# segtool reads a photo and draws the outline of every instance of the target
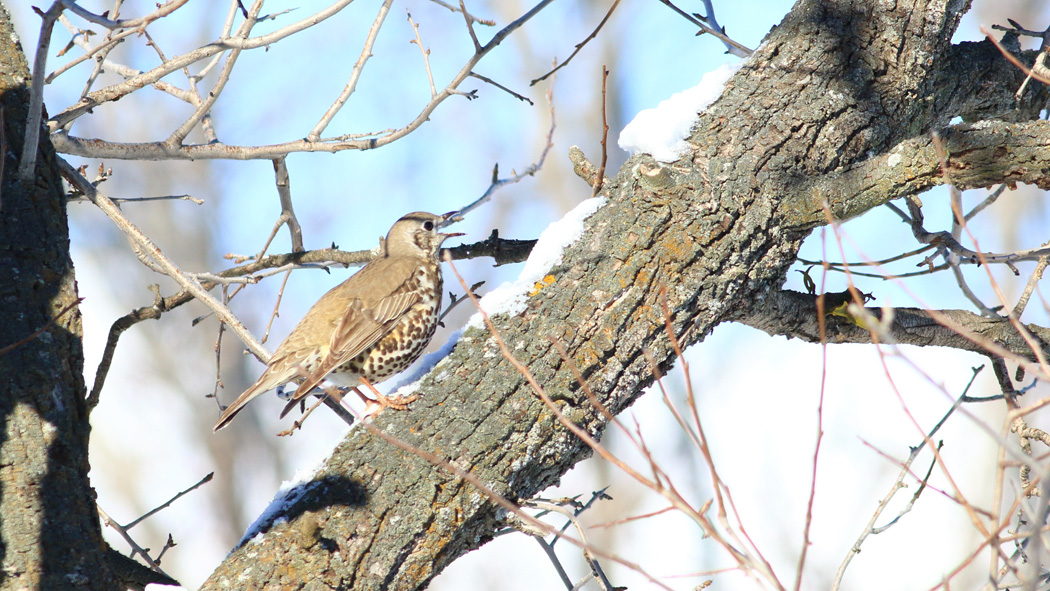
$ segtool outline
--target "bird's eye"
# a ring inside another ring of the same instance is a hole
[[[428,221],[424,222],[423,226],[426,231],[430,231],[434,229],[434,223],[431,221]]]

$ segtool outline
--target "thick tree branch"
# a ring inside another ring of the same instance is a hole
[[[839,219],[849,219],[893,199],[918,193],[943,183],[945,178],[932,139],[925,135],[901,142],[885,153],[842,170],[833,172],[810,180],[800,179],[796,190],[779,204],[781,211],[792,226],[801,230],[824,224],[827,218],[823,208],[826,203],[833,216]],[[940,132],[949,154],[948,163],[952,182],[959,189],[983,188],[1002,183],[1011,184],[1026,183],[1050,190],[1050,176],[1044,172],[1050,168],[1050,122],[1041,120],[1021,123],[986,121],[976,124],[961,124]]]
[[[1033,362],[1037,360],[1028,344],[1006,318],[992,319],[964,310],[941,310],[934,312],[917,308],[894,308],[889,335],[897,344],[944,347],[973,352],[988,356],[999,354],[990,351],[980,343],[943,324],[940,319],[946,319],[987,343],[992,343],[1018,357]],[[817,296],[788,290],[770,292],[760,303],[734,314],[733,320],[773,335],[797,338],[812,343],[820,343],[819,321],[816,304]],[[873,343],[871,331],[839,316],[825,316],[828,343]],[[1050,329],[1027,323],[1026,328],[1039,340],[1044,354],[1050,355]],[[839,304],[852,300],[849,292],[837,294],[825,294],[825,309],[830,310]],[[868,311],[876,318],[882,318],[882,309],[869,306]]]
[[[0,310],[0,349],[20,342],[0,355],[0,573],[0,589],[116,589],[117,577],[104,557],[101,531],[88,478],[88,438],[90,431],[84,399],[82,331],[75,275],[69,251],[69,235],[62,186],[53,149],[45,136],[37,138],[38,123],[27,129],[31,109],[30,72],[7,8],[0,2],[0,121],[4,166],[0,167]],[[30,174],[24,183],[17,173],[23,163]],[[32,339],[24,340],[46,325],[47,331]]]
[[[779,287],[807,228],[824,222],[812,192],[823,176],[852,168],[936,127],[939,112],[936,66],[951,52],[949,41],[964,7],[959,0],[915,0],[886,4],[841,0],[801,0],[730,82],[721,98],[702,114],[691,139],[694,153],[667,167],[643,155],[633,157],[605,186],[608,203],[588,220],[585,235],[564,253],[563,263],[549,271],[555,282],[532,295],[523,314],[493,318],[505,342],[576,426],[591,434],[601,434],[607,419],[591,405],[552,342],[561,341],[597,399],[614,414],[632,403],[653,380],[653,371],[671,366],[676,356],[665,331],[665,320],[684,346],[699,341],[716,325]],[[275,522],[251,543],[235,550],[203,588],[220,588],[246,580],[268,585],[301,584],[295,575],[310,572],[323,585],[352,588],[419,589],[455,558],[489,540],[501,519],[498,505],[469,483],[361,430],[353,430],[312,481],[294,489],[277,514],[288,521]],[[451,355],[423,380],[411,413],[382,413],[374,424],[385,432],[469,471],[490,489],[513,501],[528,498],[551,484],[591,450],[562,426],[500,354],[488,331],[467,330]],[[860,204],[830,199],[833,209],[854,216],[873,207],[878,198]],[[303,541],[299,524],[310,524],[328,546]],[[940,179],[936,157],[930,157],[931,176]],[[901,195],[889,181],[880,194]],[[997,134],[1003,145],[1021,134]]]

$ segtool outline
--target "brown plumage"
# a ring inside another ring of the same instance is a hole
[[[438,233],[438,226],[453,214],[437,215],[416,211],[403,217],[393,225],[385,240],[385,252],[320,298],[276,350],[263,374],[222,413],[214,428],[220,430],[252,399],[283,384],[303,379],[282,413],[282,417],[324,380],[346,387],[355,387],[362,383],[361,377],[374,384],[407,368],[423,351],[435,332],[442,296],[442,282],[439,255],[442,242],[461,233]]]

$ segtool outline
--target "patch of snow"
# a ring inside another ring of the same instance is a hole
[[[581,236],[584,230],[584,221],[606,203],[605,197],[595,197],[582,202],[561,219],[553,223],[542,232],[517,280],[505,282],[482,297],[479,306],[490,316],[502,313],[513,315],[519,314],[525,309],[528,293],[533,290],[536,283],[542,280],[550,269],[561,262],[564,250]],[[479,311],[469,319],[465,327],[484,327],[484,319]]]
[[[655,108],[643,110],[621,131],[618,141],[619,147],[632,154],[640,152],[651,154],[655,160],[662,162],[674,162],[687,153],[691,147],[686,141],[698,120],[699,114],[708,108],[722,93],[728,80],[741,68],[743,61],[732,64],[726,64],[704,75],[698,85],[674,95],[663,101]]]
[[[303,467],[298,468],[291,479],[283,482],[275,494],[271,502],[247,529],[235,548],[250,542],[256,544],[261,542],[265,533],[275,525],[287,520],[286,510],[296,502],[311,489],[311,483],[324,466],[326,461],[334,452],[335,445],[342,441],[342,436],[335,439],[332,449],[321,455],[319,461],[308,463]]]

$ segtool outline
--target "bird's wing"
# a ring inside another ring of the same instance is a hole
[[[328,353],[320,361],[318,366],[298,387],[292,399],[281,413],[281,418],[334,370],[369,348],[389,333],[409,310],[421,301],[420,295],[409,280],[418,263],[412,260],[396,259],[387,259],[374,267],[380,271],[374,282],[374,291],[388,294],[379,298],[364,297],[352,300],[336,325],[329,342]]]
[[[301,322],[277,348],[270,360],[266,369],[256,382],[241,394],[235,401],[225,408],[213,430],[218,431],[231,421],[242,408],[253,399],[270,390],[306,375],[303,368],[309,358],[323,353],[318,346],[311,347],[308,335],[316,327],[306,326]]]

